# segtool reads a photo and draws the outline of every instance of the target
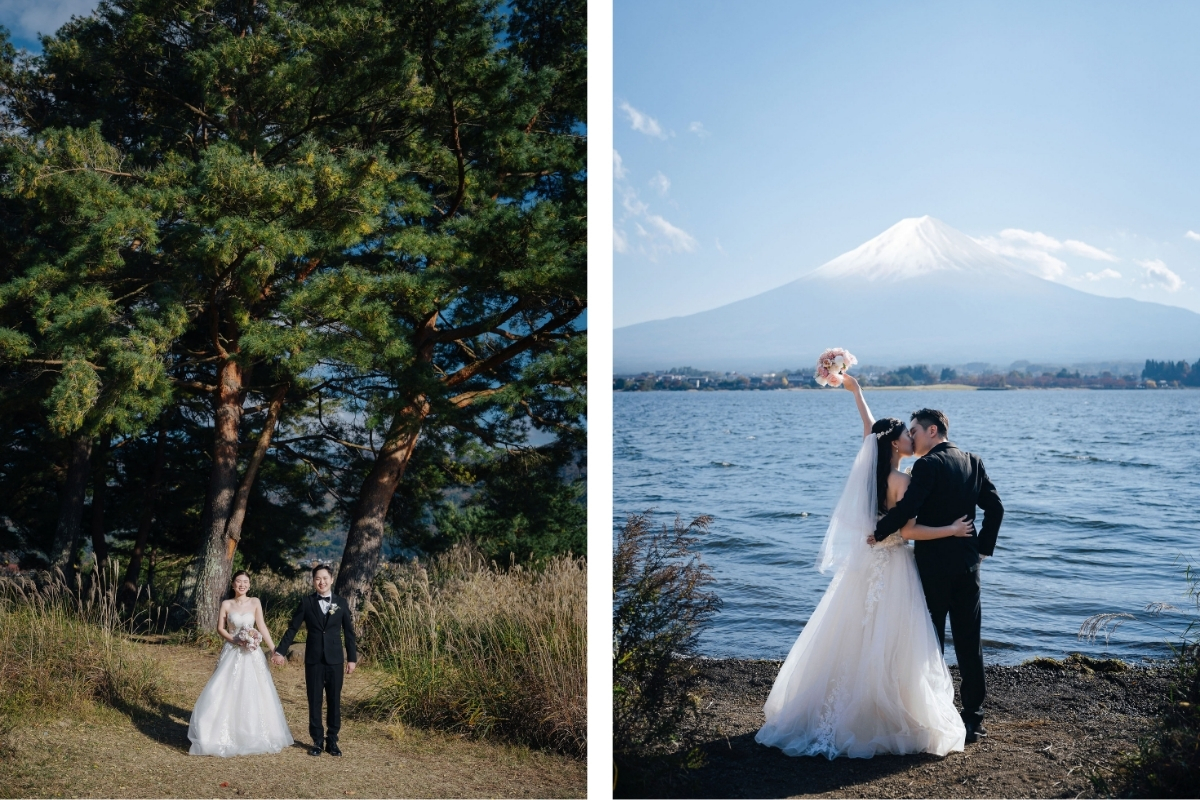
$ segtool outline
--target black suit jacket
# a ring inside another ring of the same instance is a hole
[[[303,598],[292,618],[287,630],[277,647],[277,652],[285,657],[302,623],[306,625],[308,633],[305,649],[305,664],[343,664],[342,633],[345,637],[346,661],[358,662],[356,643],[352,622],[345,599],[336,595],[330,595],[336,610],[329,614],[322,614],[316,592]]]
[[[915,543],[915,557],[921,570],[950,571],[974,568],[979,562],[979,556],[993,554],[1003,514],[1002,503],[979,458],[957,448],[952,442],[942,442],[914,464],[908,489],[897,505],[878,520],[874,536],[880,541],[898,530],[915,517],[918,524],[933,527],[947,526],[966,515],[974,522],[977,505],[984,513],[982,525],[975,536],[920,540]]]

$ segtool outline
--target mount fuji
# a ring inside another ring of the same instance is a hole
[[[1200,315],[1186,309],[1130,299],[1096,296],[1034,276],[942,222],[928,216],[902,220],[878,236],[783,286],[718,308],[686,316],[641,323],[614,330],[614,368],[618,374],[683,366],[716,370],[780,369],[809,363],[826,347],[845,346],[864,363],[878,365],[991,363],[1006,364],[1016,360],[1068,364],[1101,361],[1197,358],[1200,354]]]

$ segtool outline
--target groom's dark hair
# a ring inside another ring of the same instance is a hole
[[[323,570],[328,572],[332,579],[332,570],[330,566],[322,564],[318,564],[313,566],[312,571],[313,578],[318,572]]]
[[[940,436],[948,437],[948,421],[943,411],[926,408],[922,408],[912,413],[910,419],[917,422],[921,427],[927,429],[932,425],[937,425]]]

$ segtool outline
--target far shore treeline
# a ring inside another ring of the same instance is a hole
[[[585,402],[586,214],[586,8],[583,0],[331,0],[327,2],[103,0],[92,16],[72,18],[34,54],[16,50],[0,27],[0,454],[0,562],[8,570],[61,567],[67,574],[114,556],[122,567],[126,598],[148,585],[185,620],[210,628],[235,567],[290,572],[314,543],[339,564],[336,591],[358,604],[383,563],[386,542],[409,554],[432,554],[469,540],[501,564],[585,549],[582,468]]]
[[[892,387],[949,386],[983,389],[1054,388],[1119,389],[1150,389],[1200,387],[1200,359],[1196,363],[1147,360],[1139,375],[1124,364],[1103,365],[1102,369],[1072,366],[1049,366],[1017,362],[1006,370],[982,364],[932,369],[926,365],[914,365],[891,369],[871,366],[855,367],[851,371],[864,387]],[[613,389],[619,391],[656,391],[821,389],[814,379],[812,369],[783,370],[778,372],[750,373],[702,371],[687,366],[668,370],[614,376]]]

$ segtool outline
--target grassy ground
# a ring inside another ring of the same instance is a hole
[[[17,727],[5,737],[6,750],[0,760],[0,797],[451,797],[474,796],[517,797],[583,797],[586,791],[586,763],[568,756],[457,737],[375,721],[344,719],[339,742],[345,755],[341,758],[307,756],[307,710],[302,663],[294,658],[303,651],[297,647],[289,664],[272,672],[296,744],[279,754],[223,758],[189,756],[186,733],[191,707],[216,665],[216,652],[195,647],[141,642],[133,647],[158,662],[167,678],[154,712],[131,709],[125,712],[101,705]],[[382,674],[364,667],[346,680],[342,706],[372,695]]]

